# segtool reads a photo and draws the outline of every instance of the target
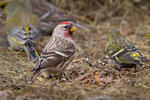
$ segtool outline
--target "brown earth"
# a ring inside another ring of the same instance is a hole
[[[77,45],[77,54],[75,58],[69,67],[65,72],[66,77],[59,79],[53,78],[48,80],[44,73],[38,77],[33,84],[27,84],[26,82],[31,74],[30,70],[34,67],[34,63],[28,61],[25,53],[20,51],[18,52],[9,50],[9,46],[7,40],[7,36],[3,18],[3,13],[1,13],[0,22],[0,100],[64,100],[150,100],[150,68],[149,63],[143,63],[143,66],[140,66],[136,69],[139,70],[135,73],[133,68],[125,68],[120,71],[116,71],[116,66],[113,64],[105,53],[105,48],[107,41],[107,33],[113,29],[120,30],[122,35],[123,35],[135,43],[136,47],[140,50],[143,55],[150,59],[150,50],[149,37],[142,36],[141,34],[150,33],[149,4],[148,0],[132,0],[134,1],[126,0],[105,0],[107,1],[99,0],[75,0],[48,0],[53,4],[60,8],[60,9],[68,14],[72,15],[75,19],[91,27],[92,27],[91,31],[87,31],[79,28],[77,32],[76,31],[74,35],[74,39]],[[51,36],[42,36],[40,43],[36,44],[40,52],[47,42]]]

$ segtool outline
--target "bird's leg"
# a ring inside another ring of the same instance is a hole
[[[40,74],[43,72],[40,70],[36,70],[30,78],[28,79],[27,83],[33,83],[35,78]]]
[[[27,83],[31,84],[32,83],[34,82],[34,79],[32,75],[29,79],[28,77]]]
[[[120,71],[121,70],[121,66],[117,66],[117,70]]]
[[[65,81],[66,79],[63,73],[57,73],[56,75],[55,73],[55,78],[60,81]]]
[[[63,75],[66,80],[69,80],[69,78],[66,74],[65,72]]]
[[[59,77],[60,82],[61,81],[65,81],[69,79],[68,78],[66,74],[65,73],[61,73],[61,77]]]
[[[55,73],[55,78],[59,80],[63,79],[62,78],[62,73],[57,73],[56,75]]]
[[[138,66],[134,65],[134,72],[136,73],[137,72],[137,68],[136,67]]]
[[[121,64],[115,62],[115,63],[117,66],[117,70],[120,71],[122,66]]]
[[[50,79],[54,77],[52,74],[49,74],[47,78],[48,79]]]

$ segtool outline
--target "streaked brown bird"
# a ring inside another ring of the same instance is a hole
[[[36,77],[42,72],[47,71],[50,73],[55,74],[59,74],[63,73],[69,63],[71,62],[75,55],[76,51],[76,45],[73,39],[72,38],[73,33],[76,29],[76,27],[74,27],[72,23],[68,22],[63,22],[56,26],[56,28],[54,30],[51,38],[41,54],[34,69],[32,70],[33,72],[33,77],[32,75],[30,81],[33,82]]]

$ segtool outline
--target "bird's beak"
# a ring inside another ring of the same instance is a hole
[[[70,32],[73,32],[77,30],[77,28],[75,27],[71,27]]]
[[[25,44],[24,45],[24,49],[26,52],[30,61],[31,61],[39,56],[38,55],[38,54],[36,50],[33,45],[33,42],[32,42],[28,40],[28,42],[27,40]]]

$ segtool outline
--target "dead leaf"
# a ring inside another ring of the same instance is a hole
[[[95,81],[99,83],[100,82],[99,73],[97,72],[93,73],[95,74],[94,77]]]

